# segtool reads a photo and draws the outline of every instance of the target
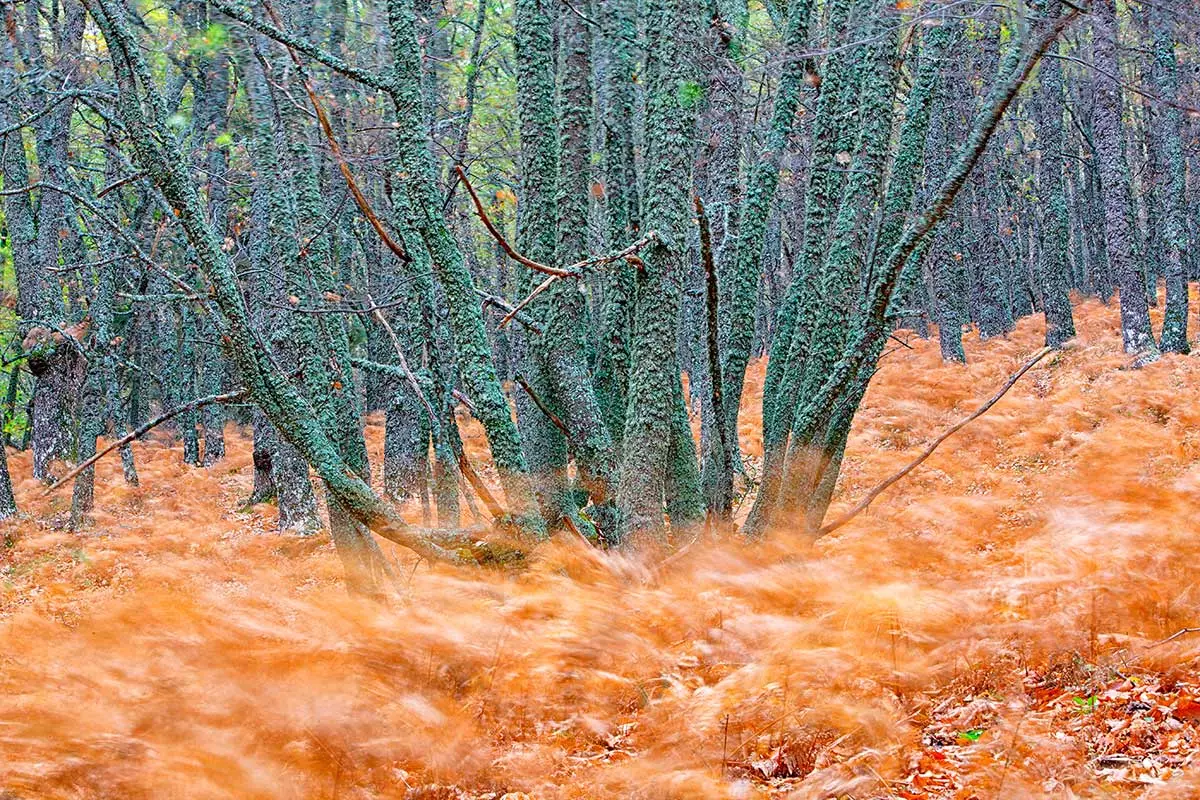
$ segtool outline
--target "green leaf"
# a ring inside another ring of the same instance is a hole
[[[1076,697],[1072,699],[1079,713],[1091,713],[1095,710],[1098,700],[1097,696],[1093,695],[1088,697]]]
[[[983,734],[984,730],[981,728],[973,728],[959,733],[958,738],[969,742],[974,742],[979,740]]]
[[[220,148],[226,148],[232,145],[233,141],[233,137],[229,132],[224,132],[215,137],[214,144]]]

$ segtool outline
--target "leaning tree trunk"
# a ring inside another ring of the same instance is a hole
[[[527,257],[541,264],[554,263],[556,247],[557,187],[559,176],[559,152],[555,90],[554,15],[557,5],[541,0],[518,0],[515,11],[514,44],[516,58],[517,104],[520,127],[520,200],[517,211],[517,248]],[[553,401],[553,386],[543,354],[545,341],[522,332],[514,341],[522,378],[529,391],[519,392],[515,398],[524,452],[547,526],[554,529],[566,518],[577,519],[579,510],[568,481],[568,451],[565,437],[538,404]],[[553,315],[568,291],[577,294],[576,287],[562,283],[528,312],[540,323],[549,315]],[[517,293],[526,297],[542,278],[530,269],[518,265]]]
[[[1038,173],[1041,234],[1038,267],[1046,327],[1046,346],[1057,348],[1076,335],[1069,294],[1070,270],[1068,261],[1069,217],[1064,181],[1064,111],[1062,69],[1060,59],[1050,58],[1042,63],[1039,73],[1041,85],[1037,98],[1036,120],[1039,151]],[[1054,14],[1061,6],[1061,0],[1049,0],[1044,4]]]
[[[636,239],[640,228],[638,177],[635,171],[634,125],[635,119],[634,81],[637,69],[632,48],[637,33],[636,0],[605,0],[602,37],[607,61],[602,101],[605,111],[604,165],[608,244],[611,248]],[[606,427],[613,439],[615,451],[619,456],[624,435],[630,363],[630,345],[635,288],[634,268],[623,260],[612,265],[601,278],[602,303],[598,312],[597,361],[595,392]]]
[[[853,150],[859,120],[855,112],[856,85],[853,57],[855,48],[833,46],[821,69],[820,93],[812,135],[808,188],[804,200],[803,232],[792,281],[776,314],[775,332],[764,378],[762,417],[764,457],[759,492],[746,528],[751,532],[761,532],[777,501],[782,482],[793,404],[803,379],[803,368],[812,330],[812,311],[818,307],[821,268],[847,172],[837,164],[838,154]],[[846,27],[854,4],[853,0],[834,0],[828,8],[828,29],[833,32],[830,45],[847,44],[854,33]]]

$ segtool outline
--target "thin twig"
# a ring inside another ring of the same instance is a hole
[[[400,366],[408,383],[424,407],[428,415],[430,424],[436,431],[439,427],[439,420],[430,402],[423,391],[404,354],[400,341],[393,328],[368,294],[366,299],[372,307],[371,315],[386,332],[392,344]]]
[[[133,182],[145,176],[145,173],[139,171],[128,176],[117,180],[104,187],[97,193],[96,197],[101,198],[110,192],[120,187]]]
[[[157,426],[183,413],[196,410],[207,405],[232,403],[241,399],[249,393],[245,388],[226,393],[198,398],[172,409],[145,423],[137,429],[111,444],[74,468],[63,477],[44,491],[43,496],[48,496],[109,453],[141,437]]]
[[[506,514],[505,510],[495,498],[482,480],[475,471],[464,450],[458,454],[458,465],[461,473],[483,502],[494,519],[502,519]]]
[[[1053,348],[1045,347],[1038,351],[1016,372],[1009,378],[999,391],[973,413],[950,428],[930,443],[918,457],[901,470],[873,488],[861,501],[840,518],[820,528],[817,535],[823,536],[841,527],[867,508],[884,491],[907,475],[928,458],[942,443],[971,422],[984,414],[1002,398],[1017,382],[1023,375],[1049,353],[1053,352]]]
[[[452,389],[452,396],[464,405],[472,414],[476,414],[476,408],[470,398],[458,389]]]
[[[1200,633],[1200,627],[1188,627],[1180,630],[1168,637],[1152,644],[1147,647],[1147,649],[1153,649],[1183,636],[1196,633]]]

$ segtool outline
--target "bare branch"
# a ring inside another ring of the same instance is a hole
[[[62,478],[46,489],[42,496],[48,496],[109,453],[143,436],[157,426],[183,413],[196,410],[204,406],[237,402],[248,395],[248,390],[243,388],[231,392],[198,398],[168,411],[148,421],[132,432],[113,442],[90,458],[75,467]]]
[[[932,455],[935,450],[946,440],[970,423],[984,414],[1002,398],[1017,382],[1023,375],[1049,353],[1053,352],[1053,348],[1045,347],[1038,351],[1016,372],[1012,375],[999,391],[973,413],[950,428],[930,443],[920,455],[901,470],[873,488],[864,498],[842,517],[820,528],[817,535],[823,536],[841,527],[867,508],[884,491],[907,475]]]
[[[470,195],[478,216],[488,232],[510,258],[536,271],[559,277],[578,277],[570,271],[548,266],[528,258],[516,251],[490,219],[464,168],[460,165],[455,165],[456,172]]]

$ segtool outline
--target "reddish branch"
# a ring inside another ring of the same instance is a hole
[[[575,278],[582,277],[583,271],[591,267],[600,266],[619,260],[624,259],[640,270],[642,266],[639,259],[635,259],[635,254],[644,247],[658,239],[657,233],[652,231],[620,251],[602,256],[582,260],[564,268],[552,267],[530,259],[517,251],[506,239],[489,217],[463,166],[458,165],[455,170],[471,198],[477,214],[489,233],[510,258],[536,271],[560,278]]]
[[[313,107],[325,138],[352,195],[360,211],[383,242],[402,262],[409,263],[412,259],[403,248],[390,237],[359,187],[342,153],[328,116],[319,101],[311,82],[296,52],[289,46],[284,45],[299,73],[305,90]],[[264,7],[277,26],[283,26],[271,5],[264,0]]]
[[[470,181],[465,170],[461,165],[456,165],[456,171],[460,179],[467,190],[476,210],[477,214],[487,230],[510,258],[536,271],[559,277],[579,277],[570,270],[565,270],[545,265],[526,257],[513,248],[496,226],[491,221],[478,195]]]

